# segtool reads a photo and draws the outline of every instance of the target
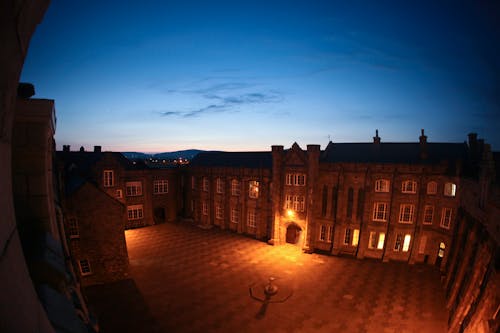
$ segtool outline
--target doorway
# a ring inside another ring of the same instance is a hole
[[[291,224],[287,227],[286,234],[286,243],[295,244],[297,244],[300,238],[301,229],[295,224]]]

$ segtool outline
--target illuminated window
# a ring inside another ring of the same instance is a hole
[[[373,249],[383,249],[384,245],[385,237],[385,233],[383,232],[378,233],[374,231],[370,231],[369,235],[369,239],[368,248]]]
[[[103,173],[103,183],[104,187],[113,187],[114,185],[114,171],[112,170],[104,170]]]
[[[357,246],[359,241],[359,229],[354,229],[353,232],[352,242],[352,246]]]
[[[202,187],[203,191],[208,192],[209,190],[209,182],[208,178],[204,177],[202,179]]]
[[[140,181],[134,181],[130,182],[126,182],[126,195],[129,196],[138,196],[142,195],[142,182]]]
[[[417,184],[415,181],[409,180],[407,180],[402,183],[402,193],[409,193],[413,194],[416,193]]]
[[[78,222],[76,218],[69,218],[68,221],[68,233],[70,238],[79,238],[79,227]]]
[[[306,175],[301,173],[290,173],[286,174],[286,185],[297,186],[305,186],[306,182]]]
[[[222,205],[221,204],[217,204],[216,207],[216,219],[223,219],[224,214],[224,210]]]
[[[119,189],[115,191],[115,197],[118,198],[122,198],[123,196],[123,191],[120,189]]]
[[[432,195],[437,194],[437,182],[433,181],[430,181],[427,185],[427,193],[428,195]]]
[[[444,228],[449,229],[450,228],[452,213],[452,209],[450,208],[443,208],[442,211],[441,217],[441,221],[440,226]]]
[[[424,213],[423,224],[432,224],[433,220],[434,210],[434,206],[430,205],[426,205],[424,209]]]
[[[221,178],[217,178],[216,183],[216,188],[217,194],[218,192],[220,194],[224,192],[224,182]]]
[[[249,210],[248,213],[247,222],[247,226],[255,228],[256,226],[256,215],[254,210]]]
[[[402,251],[404,252],[408,252],[409,250],[410,243],[411,239],[411,235],[407,234],[406,234],[404,238],[403,246]]]
[[[239,211],[237,209],[233,208],[232,210],[231,208],[231,214],[230,219],[232,223],[238,223],[239,221]]]
[[[410,204],[402,204],[400,205],[399,222],[402,223],[411,223],[413,222],[414,212],[414,205]]]
[[[80,272],[82,276],[86,276],[92,274],[90,263],[88,259],[82,259],[84,260],[79,260],[79,264]]]
[[[375,183],[375,192],[389,192],[390,182],[389,180],[383,179],[377,179]]]
[[[380,234],[379,232],[379,237],[377,247],[377,249],[383,249],[384,247],[385,233],[381,232]]]
[[[330,242],[332,241],[333,231],[333,226],[325,225],[321,225],[320,228],[319,240],[322,241],[326,242]]]
[[[445,183],[444,190],[444,195],[446,196],[455,197],[456,193],[456,184],[452,183]]]
[[[135,205],[127,206],[127,212],[128,220],[135,220],[142,219],[143,217],[143,206],[142,204],[140,205]]]
[[[344,245],[349,245],[351,240],[351,229],[347,228],[345,229],[344,240]]]
[[[168,180],[154,180],[153,185],[154,194],[163,194],[168,193]]]
[[[203,201],[202,204],[202,214],[204,215],[208,215],[208,206],[207,202]]]
[[[259,194],[259,182],[257,181],[249,181],[249,197],[252,198],[258,198]]]
[[[231,182],[231,194],[234,196],[239,196],[240,194],[240,183],[237,179],[233,179]]]
[[[386,203],[385,203],[378,202],[374,204],[373,213],[373,221],[379,221],[383,222],[387,221],[388,204]]]
[[[445,247],[446,249],[445,243],[441,242],[440,245],[438,253],[438,257],[443,258],[445,253]]]
[[[424,254],[425,252],[427,237],[425,236],[421,236],[420,241],[418,252],[420,254]]]

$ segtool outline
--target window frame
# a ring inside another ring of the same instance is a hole
[[[372,220],[378,222],[387,222],[388,210],[388,203],[386,202],[375,202],[374,205],[372,217]],[[385,210],[381,211],[379,209],[382,205],[384,208],[384,209]],[[382,214],[382,218],[379,218],[378,216],[381,212]]]
[[[247,226],[252,228],[256,228],[256,213],[254,209],[249,209],[247,215]]]
[[[287,173],[285,178],[285,184],[289,186],[305,186],[306,184],[306,174],[304,173]]]
[[[208,203],[205,201],[203,201],[202,204],[202,215],[207,216],[208,214]]]
[[[398,222],[404,224],[411,224],[414,222],[415,210],[415,205],[411,204],[400,204],[399,217]],[[408,212],[405,211],[406,208],[410,208]],[[408,219],[405,219],[406,216],[408,216]]]
[[[153,194],[157,195],[162,194],[167,194],[169,189],[169,181],[166,179],[156,179],[158,180],[153,180]]]
[[[231,212],[230,219],[231,223],[238,224],[239,222],[239,210],[236,208],[231,208]]]
[[[218,177],[216,180],[216,191],[219,195],[220,194],[224,193],[224,180],[222,178]]]
[[[103,187],[113,187],[115,186],[114,177],[114,170],[110,169],[107,169],[103,170]]]
[[[453,209],[449,207],[443,207],[441,212],[441,216],[440,227],[444,228],[445,229],[450,229],[451,224],[452,220]],[[445,222],[446,221],[449,223],[445,224]],[[447,215],[447,212],[449,212],[449,215]]]
[[[429,181],[427,184],[426,190],[426,194],[429,195],[436,195],[438,192],[438,183],[435,181]]]
[[[390,192],[390,180],[381,178],[382,179],[377,179],[375,182],[374,190],[378,193],[386,193]]]
[[[127,181],[125,184],[125,195],[128,197],[142,196],[143,192],[142,181]]]
[[[401,192],[407,194],[416,194],[417,192],[417,182],[413,180],[406,180],[402,182],[402,185]]]
[[[249,198],[255,199],[259,198],[259,192],[260,182],[256,180],[250,180],[248,183],[248,194]]]
[[[231,195],[234,196],[240,196],[241,190],[241,185],[239,180],[237,179],[232,179],[231,182]]]
[[[140,220],[144,218],[144,209],[143,204],[138,204],[134,205],[131,205],[127,206],[127,220],[129,221],[136,220]]]
[[[424,212],[423,217],[422,224],[427,225],[431,225],[433,224],[434,214],[434,206],[432,205],[425,205],[424,208]],[[430,219],[427,218],[430,216]],[[429,213],[430,210],[430,215]]]
[[[92,270],[89,259],[79,259],[78,262],[80,274],[81,276],[85,276],[92,275]]]
[[[79,224],[77,218],[75,217],[71,217],[67,219],[68,233],[70,239],[75,239],[80,238],[79,228]]]
[[[443,194],[444,196],[449,197],[456,197],[456,194],[457,186],[455,183],[451,182],[446,182],[444,185]]]
[[[320,224],[319,240],[324,242],[331,243],[333,238],[333,226],[325,224]]]
[[[208,192],[209,190],[209,181],[207,177],[202,177],[202,189],[204,192]]]
[[[220,204],[216,204],[216,219],[222,220],[224,217],[224,207]]]

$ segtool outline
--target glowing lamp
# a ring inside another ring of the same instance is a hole
[[[293,217],[294,215],[294,211],[290,209],[287,210],[287,214],[289,217]]]

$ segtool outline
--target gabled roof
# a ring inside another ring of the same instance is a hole
[[[450,160],[465,159],[467,151],[467,145],[464,143],[425,143],[427,158],[421,159],[421,143],[381,143],[377,144],[373,143],[332,143],[331,141],[321,155],[320,162],[354,162],[365,163],[370,162],[377,163],[435,163],[444,160]]]
[[[201,152],[191,161],[190,165],[194,166],[211,167],[231,167],[254,168],[272,168],[272,152]]]

